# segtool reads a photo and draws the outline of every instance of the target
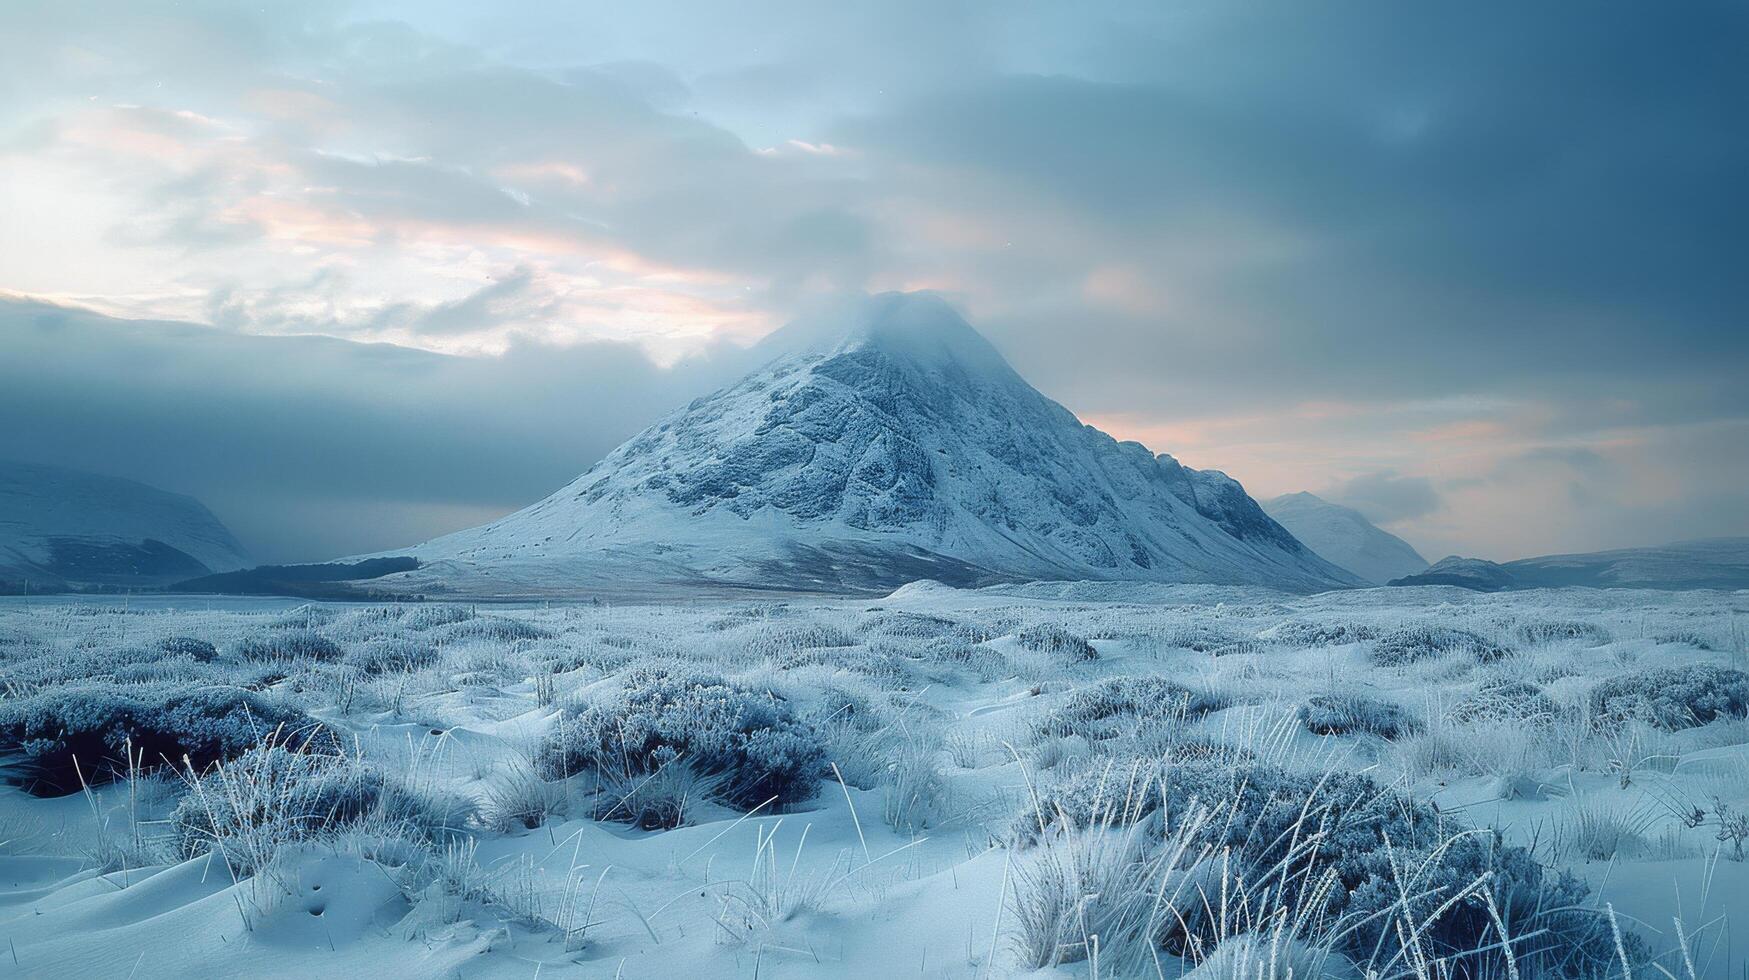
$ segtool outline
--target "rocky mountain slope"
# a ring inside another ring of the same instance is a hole
[[[1357,583],[1353,577],[1314,554],[1267,514],[1231,479],[1216,471],[1198,471],[1087,426],[1025,382],[947,303],[930,294],[884,294],[829,317],[784,328],[766,342],[770,363],[741,380],[693,402],[639,434],[556,494],[498,521],[407,550],[423,564],[404,586],[471,592],[543,592],[596,588],[635,581],[834,591],[882,589],[922,578],[960,584],[1047,579],[1143,580],[1262,584],[1307,591]]]
[[[1393,579],[1416,573],[1428,567],[1428,562],[1405,541],[1375,526],[1356,510],[1323,500],[1307,491],[1279,496],[1262,504],[1264,511],[1320,556],[1372,585],[1382,585]]]
[[[0,581],[13,588],[55,589],[84,586],[137,586],[160,585],[200,575],[240,568],[247,564],[246,554],[225,526],[199,501],[133,481],[56,467],[0,461]]]

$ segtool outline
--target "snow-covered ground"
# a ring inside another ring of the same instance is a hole
[[[1097,583],[962,590],[914,584],[880,600],[670,600],[636,605],[306,605],[276,600],[4,601],[0,606],[0,746],[10,783],[0,790],[0,974],[33,977],[713,977],[1288,976],[1611,976],[1740,977],[1749,961],[1749,650],[1749,594],[1571,590],[1484,595],[1441,587],[1293,595],[1253,588]]]

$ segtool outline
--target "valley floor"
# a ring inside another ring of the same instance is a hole
[[[879,600],[672,600],[629,605],[302,604],[272,600],[0,600],[0,975],[34,977],[586,977],[669,978],[1121,976],[1276,977],[1744,977],[1749,956],[1749,593],[1562,590],[1485,595],[1438,587],[1297,595],[1242,588],[1039,584],[968,592],[916,584]]]

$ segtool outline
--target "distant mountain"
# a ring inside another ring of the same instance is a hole
[[[734,384],[697,400],[634,437],[565,488],[517,514],[407,550],[424,564],[406,583],[423,591],[554,591],[620,586],[633,581],[829,591],[881,590],[922,578],[963,585],[1040,579],[1155,580],[1269,585],[1305,591],[1357,584],[1353,577],[1309,551],[1224,474],[1192,469],[1090,427],[1030,386],[948,304],[930,294],[888,294],[866,300],[842,316],[788,326],[765,344],[770,363]]]
[[[1428,567],[1426,560],[1405,541],[1375,526],[1356,510],[1323,500],[1307,491],[1279,496],[1262,504],[1264,511],[1320,556],[1372,585],[1382,585],[1393,579],[1416,573]]]
[[[1420,572],[1391,580],[1387,584],[1393,586],[1424,585],[1451,585],[1483,592],[1492,592],[1525,587],[1503,565],[1486,560],[1449,555]]]
[[[246,554],[228,530],[197,500],[129,480],[50,466],[0,461],[0,581],[9,590],[29,585],[41,589],[96,586],[155,586],[210,573],[235,570],[247,564]]]
[[[1450,556],[1421,573],[1393,580],[1389,585],[1458,585],[1483,591],[1548,587],[1582,586],[1599,588],[1694,589],[1749,590],[1749,538],[1739,537],[1687,541],[1657,547],[1624,549],[1592,553],[1547,556],[1502,563]]]

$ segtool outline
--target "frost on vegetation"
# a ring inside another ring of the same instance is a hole
[[[1037,734],[1042,737],[1080,736],[1095,741],[1131,734],[1148,722],[1173,722],[1194,719],[1228,706],[1231,702],[1221,694],[1188,687],[1163,677],[1149,675],[1113,677],[1072,692],[1063,703],[1047,713],[1038,723]]]
[[[1694,663],[1650,668],[1609,678],[1596,685],[1589,694],[1589,709],[1596,723],[1607,724],[1634,719],[1671,731],[1703,726],[1719,718],[1741,718],[1749,714],[1749,672],[1712,664]]]
[[[1514,722],[1550,724],[1561,716],[1563,708],[1536,685],[1521,680],[1501,679],[1483,684],[1478,690],[1458,700],[1447,709],[1446,714],[1451,721],[1462,724],[1478,722]]]
[[[1104,925],[1101,958],[1145,964],[1155,948],[1202,962],[1235,934],[1254,932],[1266,941],[1285,937],[1312,943],[1382,975],[1409,972],[1404,960],[1448,958],[1489,975],[1506,975],[1497,940],[1502,927],[1514,937],[1515,968],[1536,967],[1541,975],[1584,977],[1609,966],[1616,954],[1616,943],[1600,917],[1583,905],[1589,888],[1577,878],[1545,869],[1523,848],[1505,844],[1496,833],[1465,828],[1430,807],[1356,774],[1295,772],[1265,765],[1161,764],[1138,760],[1090,765],[1039,789],[1015,823],[1015,835],[1029,861],[1017,879],[1014,906],[1021,914],[1021,948],[1033,968],[1089,957],[1085,920],[1097,916]]]
[[[280,630],[263,631],[244,638],[239,644],[236,652],[238,657],[244,660],[260,662],[283,662],[304,660],[319,661],[336,661],[345,653],[337,643],[311,628],[299,626]]]
[[[1016,635],[1016,640],[1024,649],[1073,662],[1093,661],[1099,657],[1097,651],[1086,638],[1051,623],[1040,623],[1022,628]]]
[[[22,782],[33,794],[58,795],[77,791],[83,783],[107,782],[115,771],[129,769],[130,750],[139,768],[182,767],[184,758],[198,768],[240,755],[277,730],[287,740],[332,745],[332,733],[280,698],[232,688],[167,684],[96,684],[49,688],[28,696],[0,701],[0,749],[22,756]]]
[[[812,798],[823,762],[823,750],[814,728],[798,718],[791,704],[773,693],[742,688],[715,676],[676,669],[638,668],[625,675],[618,693],[565,712],[539,750],[538,761],[545,776],[562,778],[585,772],[632,782],[654,778],[671,765],[682,764],[702,776],[722,776],[714,794],[725,804],[746,810],[770,803],[780,807]]]
[[[218,762],[200,775],[188,775],[189,790],[170,817],[182,856],[193,857],[213,848],[238,875],[254,873],[283,846],[315,838],[369,820],[386,831],[427,844],[441,844],[458,838],[475,818],[474,801],[454,792],[410,785],[407,781],[351,755],[303,750],[306,746],[269,739],[229,762]]]
[[[1556,620],[1527,622],[1519,625],[1515,631],[1516,637],[1525,644],[1547,644],[1561,642],[1574,642],[1589,646],[1598,646],[1611,642],[1615,638],[1608,630],[1596,624],[1573,620]]]
[[[476,614],[471,607],[449,604],[420,604],[412,607],[402,614],[401,621],[407,628],[422,631],[462,623],[474,618]]]
[[[1297,715],[1308,731],[1320,735],[1372,734],[1389,740],[1418,731],[1421,727],[1418,721],[1398,703],[1360,692],[1315,694],[1299,707]]]
[[[200,663],[207,663],[216,659],[218,655],[216,647],[208,641],[190,636],[176,635],[160,639],[155,646],[164,656],[185,658]]]
[[[1419,624],[1392,631],[1378,638],[1372,646],[1372,661],[1381,666],[1402,666],[1449,655],[1463,655],[1472,657],[1481,662],[1491,662],[1507,655],[1507,649],[1474,632],[1458,628],[1427,624]]]
[[[490,616],[476,616],[430,628],[429,633],[439,644],[454,644],[470,641],[477,641],[501,644],[509,644],[548,639],[554,634],[548,629],[520,619]]]
[[[1258,637],[1286,646],[1296,648],[1312,648],[1345,645],[1376,639],[1379,633],[1370,626],[1356,623],[1289,620],[1264,631]]]

